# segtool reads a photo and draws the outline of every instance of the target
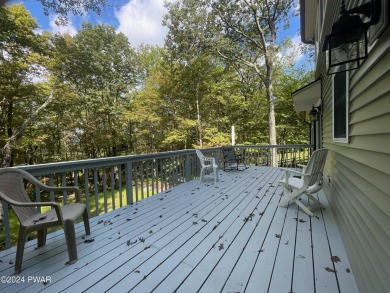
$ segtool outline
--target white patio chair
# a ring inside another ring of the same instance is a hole
[[[314,151],[309,161],[307,166],[303,166],[302,172],[289,169],[282,168],[286,173],[285,178],[279,181],[279,182],[283,189],[285,198],[277,205],[283,207],[287,206],[290,201],[294,201],[300,208],[310,216],[313,216],[312,210],[319,207],[323,207],[322,205],[312,194],[317,192],[322,189],[322,182],[323,172],[328,150],[326,149],[321,149]],[[308,196],[311,201],[309,207],[304,205],[299,199],[302,195]]]
[[[30,232],[37,231],[38,237],[37,241],[38,247],[45,245],[46,241],[47,227],[63,226],[69,258],[68,264],[74,264],[77,260],[77,252],[74,222],[81,216],[83,217],[86,234],[90,235],[89,219],[85,204],[82,204],[79,189],[71,186],[61,187],[53,187],[42,184],[42,183],[26,171],[12,168],[0,169],[0,200],[4,200],[11,205],[20,223],[16,254],[15,267],[15,275],[21,271],[25,242],[27,236]],[[25,179],[42,190],[51,191],[67,191],[74,192],[76,203],[61,206],[56,202],[32,202],[25,190]],[[53,208],[41,214],[37,208],[44,206]]]
[[[204,175],[206,170],[210,170],[213,171],[214,179],[215,184],[218,180],[218,171],[217,173],[218,166],[216,163],[215,158],[210,157],[206,157],[202,154],[200,150],[196,150],[196,153],[199,159],[201,164],[200,181],[201,183],[204,179]]]

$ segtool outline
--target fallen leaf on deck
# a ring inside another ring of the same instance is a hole
[[[145,242],[145,239],[143,237],[141,237],[139,238],[140,242],[143,242],[141,243]]]
[[[276,239],[277,238],[281,238],[281,234],[275,234]]]
[[[198,222],[193,222],[193,226],[194,225],[198,224]]]
[[[222,242],[218,247],[219,251],[220,250],[224,249],[224,246]]]
[[[84,243],[90,243],[96,240],[92,238],[90,239],[88,239],[84,240]]]
[[[341,262],[340,258],[337,256],[332,256],[331,259],[332,261],[338,263],[336,262]]]
[[[336,271],[328,267],[327,267],[324,269],[328,272],[330,272],[335,273]]]
[[[46,219],[46,216],[42,216],[44,217],[40,217],[39,219],[33,221],[34,225],[35,224],[38,222],[42,221]]]
[[[300,224],[301,223],[305,223],[306,221],[302,219],[299,219]]]
[[[135,270],[134,273],[140,273],[140,271],[139,270]]]
[[[132,245],[137,243],[137,240],[136,240],[132,242],[130,241],[132,240],[128,240],[127,243],[128,246]]]
[[[347,273],[350,273],[350,269],[348,267],[346,270]]]
[[[101,220],[96,223],[99,224],[103,223],[103,220]]]
[[[202,222],[207,222],[207,220],[205,219],[201,219]]]

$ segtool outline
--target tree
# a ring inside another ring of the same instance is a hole
[[[136,84],[136,70],[137,66],[135,52],[131,47],[126,36],[121,33],[117,33],[113,27],[104,25],[93,26],[88,23],[84,23],[82,28],[74,38],[77,49],[73,57],[73,61],[76,65],[73,71],[73,78],[72,83],[78,96],[77,107],[75,107],[75,114],[79,119],[76,129],[75,136],[82,146],[88,157],[98,157],[101,151],[108,156],[115,156],[121,147],[126,141],[126,129],[127,121],[124,110],[129,102],[128,96]]]
[[[278,140],[280,144],[293,144],[310,143],[309,129],[310,125],[305,120],[303,116],[297,113],[292,102],[291,93],[297,90],[312,81],[312,72],[308,72],[306,68],[291,68],[293,67],[278,71],[278,80],[275,92],[275,96],[277,96],[275,103],[275,108],[278,133]]]
[[[278,25],[288,25],[288,13],[294,1],[292,0],[265,1],[253,0],[237,0],[232,3],[227,0],[215,0],[212,4],[212,8],[215,15],[216,25],[220,27],[221,33],[221,43],[227,45],[218,46],[218,53],[228,61],[244,65],[255,71],[264,86],[268,103],[269,141],[270,145],[277,145],[276,135],[274,87],[275,58],[280,48],[277,43]],[[277,166],[276,148],[271,155],[271,162],[272,166]]]
[[[170,24],[170,32],[177,37],[171,41],[177,48],[186,47],[193,39],[193,35],[197,36],[198,43],[202,43],[204,47],[215,52],[228,62],[247,67],[254,71],[261,81],[267,98],[268,108],[269,136],[269,143],[273,145],[277,144],[276,137],[275,112],[274,107],[274,81],[275,59],[280,46],[277,42],[278,30],[281,25],[288,26],[288,14],[295,0],[280,0],[276,1],[260,0],[224,0],[202,1],[182,0],[177,4],[169,6]],[[276,150],[272,157],[272,165],[276,167]],[[206,21],[198,21],[199,17]]]
[[[198,139],[198,146],[203,147],[203,129],[200,106],[204,93],[202,93],[200,87],[203,80],[208,73],[209,68],[208,63],[201,62],[210,54],[208,46],[208,33],[204,33],[211,28],[208,25],[207,1],[184,0],[165,4],[168,10],[168,14],[164,16],[163,24],[168,27],[169,31],[165,44],[171,54],[172,62],[177,62],[185,64],[191,69],[191,78],[192,82],[191,91],[195,94],[197,131]]]
[[[198,117],[201,116],[202,126],[202,137],[204,146],[211,146],[227,144],[230,138],[230,128],[233,122],[239,122],[235,115],[236,111],[243,99],[239,89],[237,76],[231,68],[224,66],[212,57],[204,55],[194,57],[185,63],[172,59],[170,53],[166,59],[166,52],[158,63],[148,69],[150,73],[142,88],[134,94],[132,101],[132,121],[134,137],[137,144],[136,148],[137,152],[149,152],[180,149],[199,146],[199,130]]]
[[[74,15],[78,15],[82,16],[87,12],[92,11],[99,15],[101,14],[103,8],[109,3],[113,4],[121,2],[121,0],[85,0],[78,1],[72,0],[36,0],[42,3],[44,14],[48,16],[51,12],[52,13],[59,16],[56,21],[59,24],[67,24],[68,20],[68,14],[71,13]],[[0,0],[0,6],[5,5],[9,0]]]
[[[35,21],[22,5],[12,5],[7,7],[0,7],[1,20],[0,29],[0,34],[2,41],[0,47],[1,52],[0,57],[0,63],[2,70],[0,74],[0,118],[2,122],[1,133],[0,165],[3,167],[12,165],[12,150],[17,142],[23,135],[26,128],[42,109],[46,107],[48,101],[42,103],[38,100],[34,98],[39,89],[32,79],[39,75],[42,68],[41,64],[47,55],[46,47],[48,35],[36,35],[33,30],[37,28]]]

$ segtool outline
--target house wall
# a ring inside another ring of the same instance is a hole
[[[321,53],[318,59],[317,74],[322,80],[323,113],[322,118],[322,144],[329,152],[324,173],[324,190],[329,200],[332,211],[338,224],[355,278],[361,292],[389,292],[390,282],[390,109],[390,27],[370,50],[369,55],[360,68],[350,73],[349,80],[349,143],[337,143],[332,140],[332,76],[326,75],[326,58],[325,53]]]

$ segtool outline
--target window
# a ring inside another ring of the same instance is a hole
[[[341,142],[348,143],[348,125],[349,121],[348,116],[348,80],[348,72],[341,72],[333,75],[333,141],[337,142]]]

